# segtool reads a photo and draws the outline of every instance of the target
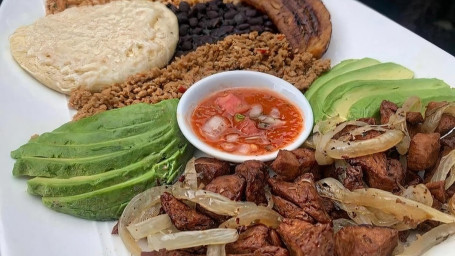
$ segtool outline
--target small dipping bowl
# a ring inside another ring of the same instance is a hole
[[[280,149],[293,150],[299,147],[308,137],[312,131],[313,119],[313,113],[310,105],[302,92],[286,81],[277,77],[264,73],[252,71],[228,71],[209,76],[195,83],[184,93],[179,102],[177,109],[177,119],[179,127],[183,134],[191,144],[201,151],[213,157],[231,162],[239,163],[248,160],[252,160],[269,161],[275,159],[278,153],[278,150],[259,155],[241,155],[222,151],[211,146],[202,141],[193,130],[191,123],[191,117],[194,110],[200,103],[216,92],[228,89],[237,88],[265,88],[274,92],[291,103],[300,111],[303,116],[304,123],[301,131],[294,141]]]

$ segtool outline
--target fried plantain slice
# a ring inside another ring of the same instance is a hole
[[[332,31],[332,27],[330,18],[330,14],[324,5],[320,0],[270,0],[266,1],[262,0],[241,0],[244,2],[253,6],[259,10],[267,14],[281,33],[285,34],[291,45],[297,51],[307,51],[313,54],[314,57],[319,58],[326,52],[330,42]]]

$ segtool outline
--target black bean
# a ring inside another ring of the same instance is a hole
[[[251,26],[249,24],[246,23],[238,25],[238,29],[241,30],[245,30],[249,28]]]
[[[264,31],[264,27],[260,25],[253,25],[252,27],[251,25],[251,30],[254,31],[262,32]]]
[[[221,22],[221,18],[213,18],[215,19],[211,19],[208,23],[208,27],[211,28],[216,28]]]
[[[195,35],[202,33],[203,29],[198,27],[193,29],[192,29],[191,33]]]
[[[190,25],[184,24],[180,26],[179,30],[179,34],[180,36],[184,36],[188,34],[189,30],[190,27],[188,26]]]
[[[268,20],[264,22],[264,25],[269,27],[273,26],[273,23],[269,20]]]
[[[179,24],[183,24],[188,23],[188,17],[187,13],[181,13],[177,14],[177,17]]]
[[[208,11],[207,13],[207,17],[211,19],[217,18],[219,16],[218,12],[214,11]]]
[[[204,3],[197,3],[194,7],[198,12],[202,12],[205,11],[206,7]]]
[[[199,19],[198,26],[198,27],[202,28],[206,28],[208,24],[208,21],[204,19]]]
[[[231,20],[226,20],[224,21],[224,25],[231,26],[235,25],[236,24],[234,20],[230,19]]]
[[[223,26],[221,27],[211,31],[213,32],[210,34],[215,37],[221,37],[233,31],[234,29],[234,27],[232,26]]]
[[[245,15],[248,17],[253,17],[257,15],[257,11],[254,9],[248,9],[245,11]]]
[[[251,25],[259,25],[263,24],[263,20],[262,17],[252,17],[254,18],[250,18],[246,21]]]
[[[232,9],[228,11],[224,14],[224,18],[227,19],[233,19],[238,12]]]
[[[181,12],[185,12],[188,13],[189,12],[191,7],[190,6],[188,2],[183,1],[182,2],[181,1],[179,5],[179,9]]]
[[[192,27],[196,27],[198,23],[198,19],[194,17],[192,18],[190,18],[189,21],[189,25]]]
[[[181,45],[181,49],[185,51],[193,49],[192,48],[192,42],[190,41],[186,41]]]
[[[237,25],[241,24],[245,22],[245,16],[241,13],[237,13],[239,14],[235,15],[234,20]]]

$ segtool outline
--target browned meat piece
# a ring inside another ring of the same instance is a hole
[[[402,168],[401,164],[398,160],[392,159],[387,159],[385,153],[380,152],[375,154],[349,159],[348,161],[351,165],[356,166],[360,166],[367,178],[367,182],[370,187],[382,189],[388,191],[393,191],[399,189],[398,184],[402,184],[404,179],[404,172]]]
[[[412,171],[408,170],[407,169],[405,176],[405,178],[404,185],[407,186],[417,185],[423,182],[422,178],[416,173]]]
[[[314,183],[305,179],[301,178],[297,178],[296,182],[292,183],[271,178],[267,180],[272,189],[273,193],[297,205],[304,211],[318,222],[327,223],[331,221],[331,220],[327,213],[326,213],[322,204],[322,200],[316,190]]]
[[[330,42],[332,30],[330,15],[321,0],[278,0],[274,1],[254,0],[242,0],[268,15],[280,32],[284,34],[294,49],[302,52],[307,51],[317,58],[320,58],[326,51]]]
[[[278,196],[273,196],[274,206],[273,208],[281,215],[287,218],[298,219],[312,223],[315,223],[315,220],[307,213],[302,209],[296,205]]]
[[[360,226],[353,226],[343,227],[340,231],[335,234],[335,251],[337,256],[362,256],[366,255],[371,256],[389,256],[397,245],[398,243],[398,231],[390,228],[368,226],[364,225]]]
[[[169,216],[172,222],[178,230],[203,230],[216,227],[216,223],[209,217],[196,211],[177,199],[169,193],[165,192],[160,197],[162,206],[165,211]]]
[[[300,256],[311,256],[334,255],[334,240],[332,227],[328,224],[321,224],[319,223],[314,225],[297,219],[284,219],[280,224],[277,230],[288,249],[291,255]]]
[[[398,111],[398,107],[395,103],[385,100],[384,99],[381,103],[380,108],[380,116],[381,124],[385,124],[388,123],[390,116],[391,116],[396,113],[397,109]]]
[[[361,167],[357,166],[348,166],[346,169],[346,177],[343,181],[343,185],[350,190],[358,189],[360,188],[364,188],[363,173]]]
[[[441,138],[441,142],[442,146],[445,146],[450,148],[453,149],[455,148],[455,131],[448,134],[444,135],[445,136]]]
[[[245,178],[246,182],[246,187],[245,196],[247,201],[253,202],[257,204],[266,204],[267,200],[265,196],[265,186],[267,167],[263,162],[255,160],[248,160],[243,163],[236,166],[235,172]]]
[[[421,133],[417,133],[411,140],[411,141],[408,153],[408,158],[407,165],[410,170],[418,171],[430,168],[436,164],[438,157],[440,149],[440,143],[439,141],[440,137],[440,133],[433,133],[427,134]]]
[[[212,180],[204,189],[210,191],[220,194],[232,200],[236,201],[241,200],[245,190],[246,182],[244,178],[237,174],[229,175],[220,176]]]
[[[370,117],[368,118],[360,118],[356,120],[364,122],[370,125],[376,125],[376,120],[374,118]]]
[[[226,244],[226,253],[233,254],[249,253],[253,253],[254,251],[263,247],[271,245],[268,240],[269,240],[269,230],[266,226],[262,225],[252,226],[247,228],[244,232],[240,233],[238,240],[232,243]]]
[[[271,167],[280,177],[280,178],[284,180],[291,181],[293,180],[301,174],[300,169],[300,164],[297,158],[297,156],[290,151],[286,150],[279,150],[276,159],[272,162]]]
[[[299,148],[292,151],[293,154],[296,155],[298,161],[299,161],[300,165],[299,170],[300,168],[300,173],[304,173],[311,172],[318,181],[321,177],[320,169],[315,158],[315,154],[314,150],[305,148]]]
[[[143,252],[142,251],[141,256],[196,256],[196,254],[194,254],[180,250],[171,250],[169,251],[165,249],[162,249],[158,251],[147,252]]]
[[[454,128],[455,128],[455,117],[449,114],[443,114],[441,117],[441,119],[436,129],[435,130],[436,133],[445,134]]]
[[[281,240],[278,233],[273,229],[269,229],[269,238],[271,245],[279,247],[284,247],[284,245]]]
[[[227,256],[289,256],[289,252],[284,248],[275,246],[267,246],[256,250],[252,253],[238,254],[227,254]]]
[[[406,121],[411,124],[414,125],[425,122],[424,121],[424,119],[421,113],[419,112],[407,112],[406,115]]]
[[[281,247],[275,246],[267,246],[257,250],[252,254],[255,256],[289,256],[289,253],[287,249]]]
[[[432,229],[440,225],[440,222],[431,220],[427,220],[419,224],[416,229],[419,231],[423,232],[427,232]]]
[[[425,184],[425,185],[430,191],[434,198],[443,203],[446,201],[446,197],[444,185],[445,185],[445,181],[439,181],[435,182],[430,182]]]
[[[219,176],[226,175],[230,174],[230,165],[228,162],[216,159],[214,158],[202,157],[195,160],[195,168],[198,175],[198,183],[208,184],[215,178]]]

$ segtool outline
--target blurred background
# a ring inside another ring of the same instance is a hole
[[[393,20],[417,34],[455,56],[455,0],[357,0],[383,14]],[[2,0],[0,0],[1,5]]]

